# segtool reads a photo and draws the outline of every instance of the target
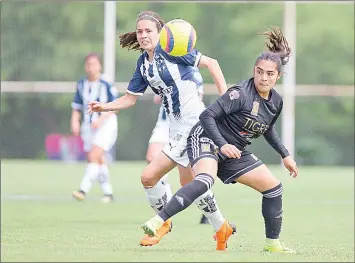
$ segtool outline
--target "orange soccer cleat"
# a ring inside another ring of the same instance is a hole
[[[222,251],[226,249],[227,247],[227,242],[230,236],[236,232],[236,226],[226,221],[225,221],[223,225],[221,227],[216,233],[213,237],[217,242],[216,250]]]
[[[149,236],[147,233],[140,242],[140,245],[143,246],[152,246],[160,242],[160,241],[163,237],[164,236],[171,231],[172,227],[172,219],[168,219],[168,220],[164,222],[162,226],[159,228],[154,236]]]

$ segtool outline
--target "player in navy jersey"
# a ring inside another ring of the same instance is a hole
[[[150,205],[157,213],[169,201],[170,197],[166,185],[158,184],[159,180],[174,167],[178,166],[181,186],[193,181],[194,175],[189,164],[186,145],[188,135],[192,128],[198,121],[199,116],[205,107],[199,96],[197,86],[198,82],[195,77],[195,67],[207,68],[212,76],[220,96],[228,89],[222,72],[217,61],[201,54],[198,50],[194,50],[186,55],[179,57],[174,57],[164,52],[159,44],[159,33],[165,23],[158,14],[150,11],[144,11],[138,15],[136,23],[136,31],[120,35],[120,43],[122,47],[143,51],[138,59],[136,68],[125,95],[110,103],[102,103],[94,101],[89,104],[89,112],[116,111],[134,106],[139,96],[143,95],[148,86],[161,97],[164,108],[169,119],[169,141],[164,148],[144,169],[140,177]],[[217,206],[213,193],[209,190],[197,198],[195,203],[211,223],[219,237],[227,231],[234,231],[233,226],[226,221]],[[140,244],[144,246],[157,244],[165,234],[171,230],[171,220],[167,220],[153,236],[145,235]],[[225,241],[217,239],[217,244]]]
[[[280,114],[283,104],[282,98],[273,88],[282,73],[282,66],[286,64],[291,53],[289,46],[280,29],[274,27],[273,30],[264,33],[270,42],[267,46],[270,52],[264,52],[257,58],[254,68],[254,76],[232,87],[214,103],[201,114],[200,121],[192,130],[188,138],[188,155],[196,178],[190,183],[184,186],[172,197],[170,202],[153,218],[146,222],[142,227],[148,235],[153,235],[160,226],[174,215],[185,209],[199,196],[211,188],[217,176],[226,184],[239,182],[253,188],[262,194],[262,214],[264,218],[266,237],[264,250],[270,252],[293,253],[294,251],[283,246],[278,239],[281,231],[282,215],[282,184],[258,158],[245,148],[252,140],[262,135],[267,141],[281,156],[284,164],[294,178],[298,175],[298,170],[295,162],[281,141],[274,126],[276,121]]]
[[[85,173],[78,191],[74,191],[72,195],[78,200],[83,200],[92,187],[93,182],[98,180],[104,193],[102,200],[103,203],[110,203],[113,199],[113,192],[109,177],[109,171],[105,159],[105,153],[109,151],[113,146],[117,137],[117,116],[112,113],[96,113],[88,116],[86,109],[89,102],[93,100],[97,100],[103,102],[109,102],[117,99],[117,89],[101,74],[101,64],[99,55],[95,53],[91,53],[85,57],[85,69],[87,76],[78,81],[76,92],[73,99],[72,106],[71,129],[73,134],[77,136],[80,135],[84,143],[84,150],[87,154],[87,158],[88,162]],[[80,119],[82,115],[82,123],[80,126]]]

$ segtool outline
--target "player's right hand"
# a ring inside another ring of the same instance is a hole
[[[104,109],[103,104],[97,101],[92,101],[91,103],[90,101],[87,107],[88,109],[88,113],[91,114],[94,112],[100,112],[104,111]]]
[[[228,144],[224,144],[220,149],[221,153],[230,158],[235,158],[240,159],[241,155],[241,151],[236,147],[234,145]]]

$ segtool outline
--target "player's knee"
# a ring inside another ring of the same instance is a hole
[[[150,163],[153,159],[153,155],[152,154],[148,152],[146,155],[146,159],[147,163]]]
[[[149,168],[146,167],[143,171],[141,175],[141,182],[144,187],[150,187],[156,185],[159,180],[155,174],[151,172]]]
[[[191,182],[191,180],[192,182],[194,178],[193,177],[189,178],[185,177],[180,177],[180,182],[181,186],[183,186]]]
[[[88,162],[92,163],[96,163],[100,164],[101,162],[101,156],[100,156],[94,151],[92,151],[88,153]]]

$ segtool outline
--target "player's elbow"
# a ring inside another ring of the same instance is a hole
[[[127,108],[131,107],[135,105],[137,101],[137,96],[127,93],[124,96],[123,101],[124,99],[125,103],[127,105],[126,109]]]
[[[204,123],[209,120],[214,118],[213,113],[210,109],[206,109],[200,114],[199,119],[201,123]]]
[[[219,68],[219,64],[217,60],[213,58],[209,58],[207,62],[207,68],[211,71],[212,71],[217,68]]]

